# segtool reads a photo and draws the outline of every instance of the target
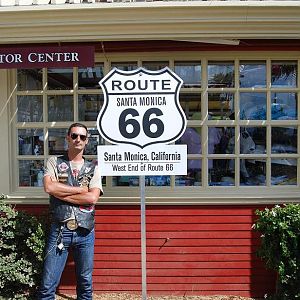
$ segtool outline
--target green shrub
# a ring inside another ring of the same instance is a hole
[[[36,217],[22,211],[18,211],[12,206],[6,203],[3,194],[0,198],[0,299],[35,299],[35,294],[41,277],[43,258],[43,253],[45,245],[45,223],[40,220]]]
[[[288,204],[281,207],[278,205],[271,209],[267,208],[261,211],[257,210],[256,214],[258,218],[254,225],[254,228],[261,233],[261,244],[257,254],[266,262],[266,266],[277,272],[277,285],[275,294],[268,299],[278,299],[283,300],[300,299],[300,204]]]

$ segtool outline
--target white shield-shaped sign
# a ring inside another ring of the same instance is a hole
[[[104,104],[98,116],[97,122],[98,130],[104,139],[114,144],[130,144],[143,148],[147,146],[159,143],[168,144],[173,142],[179,138],[184,132],[186,125],[186,118],[179,103],[179,91],[183,81],[172,71],[167,67],[158,71],[151,71],[141,68],[131,71],[125,71],[114,69],[103,78],[100,82],[104,95]]]

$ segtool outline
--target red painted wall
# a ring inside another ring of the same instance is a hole
[[[146,213],[147,245],[147,289],[148,295],[199,295],[222,294],[238,295],[252,297],[261,297],[275,289],[275,277],[273,273],[265,269],[264,265],[256,255],[257,247],[259,243],[259,234],[253,231],[251,227],[255,219],[255,210],[260,206],[218,206],[162,206],[147,206]],[[140,206],[97,206],[96,217],[96,236],[94,282],[95,293],[114,292],[141,293]],[[70,260],[64,272],[59,291],[66,293],[74,293],[74,264]],[[36,213],[43,208],[26,206],[26,210],[32,210]]]

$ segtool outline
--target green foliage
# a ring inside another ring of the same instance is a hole
[[[266,266],[276,271],[278,275],[276,294],[271,297],[271,299],[285,300],[300,299],[300,216],[300,204],[288,204],[281,207],[278,205],[271,209],[267,208],[261,211],[255,211],[259,218],[254,225],[254,229],[261,233],[261,244],[257,254],[266,262]]]
[[[42,268],[43,257],[43,253],[45,245],[45,232],[44,228],[46,223],[36,217],[24,212],[16,210],[13,206],[9,205],[5,202],[5,198],[2,194],[0,197],[0,299],[34,299],[37,288],[40,281]]]

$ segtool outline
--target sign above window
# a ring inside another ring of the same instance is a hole
[[[60,67],[58,68],[67,67],[94,67],[94,51],[95,51],[93,46],[60,46],[54,47],[42,46],[44,47],[4,48],[0,49],[0,69],[20,68],[24,69],[33,68],[42,68],[44,67],[53,68]]]

